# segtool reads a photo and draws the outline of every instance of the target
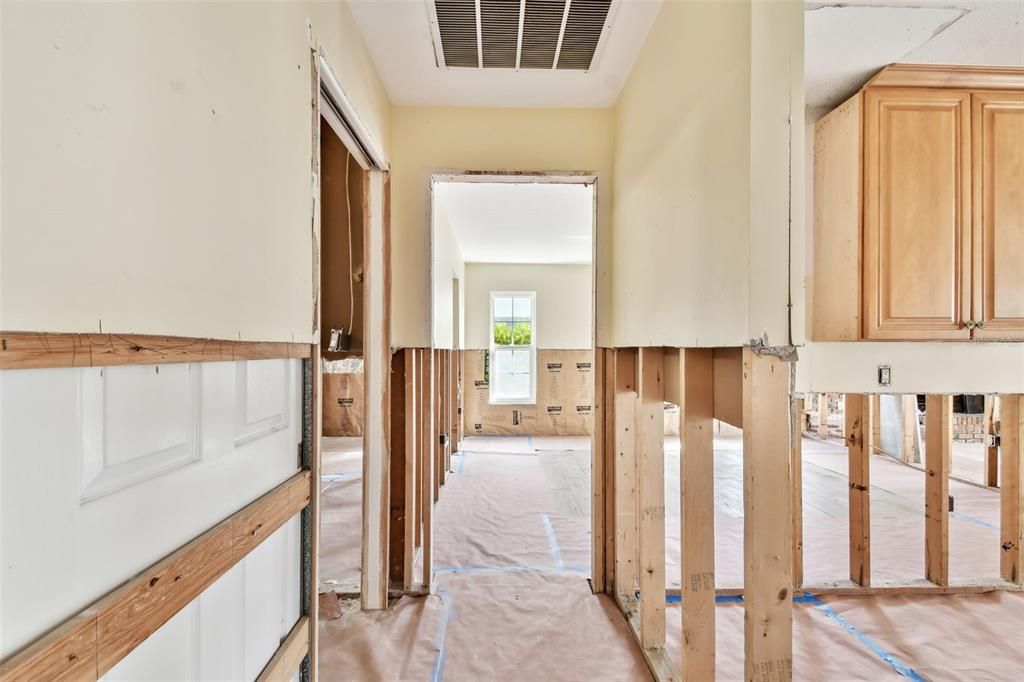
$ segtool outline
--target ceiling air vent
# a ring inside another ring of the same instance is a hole
[[[435,50],[440,67],[528,69],[589,70],[592,66],[606,26],[613,0],[427,0],[434,25]]]

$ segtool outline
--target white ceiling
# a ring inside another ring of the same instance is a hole
[[[1024,66],[1024,0],[991,0],[939,2],[916,0],[848,0],[835,3],[807,2],[805,16],[805,68],[806,104],[816,117],[836,106],[855,92],[882,67],[894,62]]]
[[[607,37],[598,49],[592,69],[588,71],[440,68],[436,64],[428,13],[428,0],[348,0],[349,7],[393,103],[400,105],[509,107],[609,107],[615,103],[663,0],[614,0],[609,11]]]
[[[437,182],[434,188],[435,212],[451,226],[465,262],[502,263],[588,263],[592,261],[593,235],[593,185],[572,184]]]

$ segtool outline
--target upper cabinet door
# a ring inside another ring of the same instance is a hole
[[[970,315],[971,215],[971,112],[969,92],[949,90],[870,88],[865,92],[864,131],[864,336],[868,339],[917,340],[971,338],[966,323]]]
[[[974,240],[973,319],[980,324],[975,329],[975,339],[1024,339],[1024,93],[1018,92],[973,93],[974,215]]]

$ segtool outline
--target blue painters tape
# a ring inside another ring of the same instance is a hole
[[[823,612],[828,617],[850,633],[900,675],[916,682],[925,682],[923,677],[908,665],[897,658],[851,624],[848,620],[818,598],[809,593],[795,599],[803,603],[810,603]]]
[[[452,600],[447,590],[439,586],[438,591],[443,607],[441,616],[435,636],[435,646],[438,652],[432,668],[430,682],[442,682],[447,655],[446,646],[446,636],[449,623],[455,616]]]
[[[553,561],[555,566],[560,569],[565,567],[555,533],[548,513],[542,513],[542,520],[544,527]]]
[[[527,439],[527,443],[528,447],[533,448],[533,441],[532,436],[528,436]]]
[[[739,603],[743,602],[743,597],[740,595],[716,595],[715,600],[716,603]],[[683,603],[681,595],[670,595],[666,594],[666,603],[679,604]]]
[[[950,516],[972,522],[982,526],[996,531],[1000,531],[999,526],[993,524],[978,518],[958,512],[950,512]]]
[[[457,470],[458,475],[463,475],[465,466],[466,457],[467,453],[460,453],[459,458]]]

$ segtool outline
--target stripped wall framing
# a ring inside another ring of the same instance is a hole
[[[1021,395],[1001,395],[1001,418],[997,421],[1001,504],[1001,575],[954,582],[949,579],[949,512],[947,503],[951,445],[951,396],[929,396],[925,520],[926,550],[921,562],[921,580],[879,583],[871,581],[869,460],[874,439],[872,395],[846,395],[845,435],[850,465],[850,573],[820,584],[804,585],[800,437],[807,429],[806,397],[791,392],[792,365],[786,352],[753,348],[639,348],[597,349],[592,505],[594,590],[612,595],[621,609],[657,680],[713,680],[715,665],[715,597],[742,595],[745,611],[745,679],[792,679],[792,598],[801,594],[949,594],[1021,589],[1024,577],[1024,408]],[[741,590],[716,588],[714,557],[714,468],[712,426],[714,418],[743,429],[744,525],[744,585]],[[680,589],[665,589],[664,476],[662,402],[680,405],[680,526],[681,530]],[[679,671],[665,650],[665,596],[682,598],[683,669]]]
[[[432,541],[433,537],[433,505],[438,499],[452,469],[452,458],[457,452],[463,433],[460,383],[462,374],[463,352],[458,350],[419,348],[405,348],[395,351],[392,358],[391,389],[391,465],[390,472],[389,587],[396,592],[422,594],[430,591],[433,569]],[[417,562],[422,570],[416,574]]]

